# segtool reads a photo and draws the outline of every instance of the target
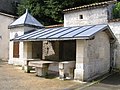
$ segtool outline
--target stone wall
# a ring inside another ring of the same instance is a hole
[[[43,54],[42,58],[44,59],[53,60],[58,60],[59,62],[59,42],[51,41],[52,42],[47,41],[43,41]]]
[[[108,24],[108,21],[112,19],[113,18],[112,13],[112,8],[115,6],[114,3],[112,3],[106,6],[102,6],[97,8],[98,7],[90,9],[76,10],[70,12],[66,12],[64,15],[64,25],[65,27],[72,26],[80,26],[89,25],[104,24]],[[81,14],[83,18],[81,20]]]
[[[113,66],[119,68],[120,70],[120,21],[116,21],[118,22],[110,22],[108,23],[110,27],[117,39],[117,40],[114,44],[112,48],[113,50],[113,54],[112,52],[113,59],[112,57],[113,61]]]
[[[101,75],[109,71],[110,67],[110,45],[109,38],[106,32],[98,32],[100,33],[96,34],[95,38],[92,40],[88,40],[87,43],[85,50],[86,53],[85,54],[84,66],[85,76],[84,80],[85,80]]]
[[[64,16],[64,24],[65,28],[67,26],[78,26],[91,25],[100,24],[107,23],[108,19],[107,21],[108,17],[108,12],[107,7],[103,7],[94,9],[86,10],[76,11],[65,13]],[[83,17],[83,19],[80,19],[80,15],[84,16]]]

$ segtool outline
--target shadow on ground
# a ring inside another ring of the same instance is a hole
[[[120,85],[120,72],[116,72],[114,73],[105,79],[106,80],[104,80],[100,82],[104,84],[115,85]]]
[[[48,71],[48,74],[45,74],[47,75],[42,78],[49,79],[53,79],[58,77],[59,75],[59,73],[57,72],[52,71]]]
[[[8,62],[0,59],[0,66],[1,64],[0,68],[2,65],[6,65],[7,63]]]

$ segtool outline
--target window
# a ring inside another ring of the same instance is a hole
[[[19,58],[19,42],[14,42],[13,45],[13,57],[15,58]]]
[[[83,19],[83,15],[79,15],[79,19]]]

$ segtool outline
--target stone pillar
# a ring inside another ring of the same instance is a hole
[[[59,78],[63,80],[65,79],[64,67],[64,63],[59,63]]]
[[[23,50],[24,52],[24,45],[23,44],[25,43],[21,42],[19,44],[19,53],[20,57],[18,58],[23,59],[24,55],[23,52],[24,54]]]
[[[22,66],[22,69],[24,69],[24,42],[20,42],[19,45],[19,56],[20,54],[19,59]]]
[[[74,75],[75,61],[66,61],[62,62],[59,62],[59,78],[63,80],[66,79],[73,79]]]
[[[27,59],[32,59],[32,42],[25,42],[24,45],[24,71],[26,72],[30,72],[30,68],[31,69],[28,65]]]
[[[48,52],[47,51],[47,47],[48,41],[43,41],[42,50],[43,48],[42,53],[42,59],[45,59],[45,55],[46,57]]]
[[[76,40],[76,65],[74,73],[74,78],[75,80],[79,80],[83,81],[84,79],[84,52],[85,44],[85,40]]]

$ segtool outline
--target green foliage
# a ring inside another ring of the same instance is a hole
[[[115,7],[114,7],[112,12],[114,20],[115,19],[120,18],[120,2],[119,2],[117,3],[116,3]]]
[[[101,1],[105,1],[103,0],[21,0],[20,4],[18,6],[18,15],[22,15],[25,11],[25,9],[28,9],[30,13],[42,23],[42,24],[47,25],[56,24],[63,23],[63,14],[62,10],[68,8],[74,7],[87,4]]]
[[[44,9],[44,0],[43,1],[41,0],[21,0],[20,4],[18,6],[18,14],[19,16],[23,14],[27,8],[31,14],[36,18],[38,19],[38,20],[44,16],[44,11],[43,13]],[[40,20],[41,22],[43,21],[41,20]],[[42,7],[41,8],[41,6],[42,6]]]
[[[46,25],[59,23],[64,21],[62,21],[63,19],[61,16],[62,12],[61,14],[61,5],[59,5],[59,3],[57,1],[53,0],[21,0],[20,4],[18,6],[18,15],[22,15],[25,11],[25,9],[28,9],[31,14],[36,18],[43,24]]]

